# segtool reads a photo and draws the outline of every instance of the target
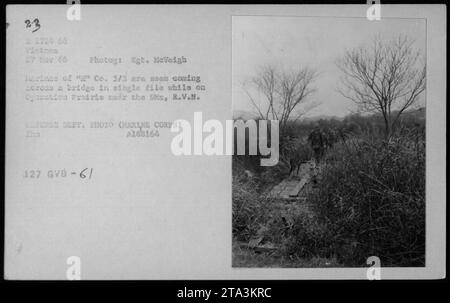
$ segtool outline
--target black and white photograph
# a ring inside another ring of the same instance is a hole
[[[261,166],[259,162],[260,155],[233,155],[233,267],[351,267],[366,266],[366,260],[373,255],[389,267],[422,267],[426,265],[425,246],[425,207],[426,107],[426,23],[424,19],[387,18],[377,22],[369,22],[364,18],[249,16],[235,16],[233,20],[233,110],[234,120],[279,120],[279,162],[273,166]]]

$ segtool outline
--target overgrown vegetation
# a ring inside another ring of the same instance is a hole
[[[236,156],[233,160],[233,236],[238,241],[247,241],[264,233],[267,241],[280,245],[282,257],[291,260],[300,260],[297,266],[305,266],[305,259],[335,260],[331,264],[349,266],[366,266],[365,262],[368,257],[374,255],[380,258],[383,266],[425,266],[425,124],[423,111],[406,113],[394,134],[387,140],[383,134],[384,125],[381,116],[349,116],[343,120],[325,120],[318,123],[324,128],[341,129],[345,136],[341,138],[326,152],[316,190],[311,191],[307,198],[309,204],[313,206],[313,213],[301,213],[294,216],[291,222],[284,222],[277,209],[277,201],[265,197],[264,190],[277,183],[289,168],[283,163],[275,167],[254,170],[246,156]],[[312,126],[307,124],[296,124],[291,126],[296,134],[295,128],[307,130]],[[252,177],[245,173],[245,168],[256,174]],[[306,266],[314,266],[307,262]]]

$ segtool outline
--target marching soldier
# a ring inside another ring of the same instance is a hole
[[[308,141],[310,142],[314,157],[315,161],[315,162],[319,163],[323,155],[328,141],[327,140],[326,136],[322,130],[318,128],[317,128],[312,131],[308,137]]]

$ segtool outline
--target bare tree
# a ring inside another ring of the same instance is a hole
[[[426,67],[419,50],[415,50],[413,46],[414,41],[405,36],[401,35],[390,41],[384,43],[380,37],[374,37],[372,47],[360,47],[347,52],[336,64],[343,73],[342,81],[343,87],[338,90],[342,95],[356,103],[361,111],[370,112],[378,112],[382,114],[385,124],[385,135],[389,137],[397,123],[401,114],[407,109],[417,103],[419,95],[425,90],[426,78]]]
[[[306,98],[315,91],[311,86],[317,75],[315,71],[309,68],[301,68],[293,72],[283,72],[273,66],[269,65],[261,68],[259,72],[250,82],[250,87],[244,87],[244,90],[257,113],[259,118],[267,120],[278,120],[280,124],[280,131],[283,131],[290,120],[294,121],[298,119],[312,108],[313,104],[306,104]]]

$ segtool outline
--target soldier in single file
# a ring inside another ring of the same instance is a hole
[[[319,128],[315,128],[310,134],[308,137],[308,140],[311,146],[313,153],[315,162],[318,164],[323,156],[325,149],[328,144],[328,139],[327,141],[326,134]]]

